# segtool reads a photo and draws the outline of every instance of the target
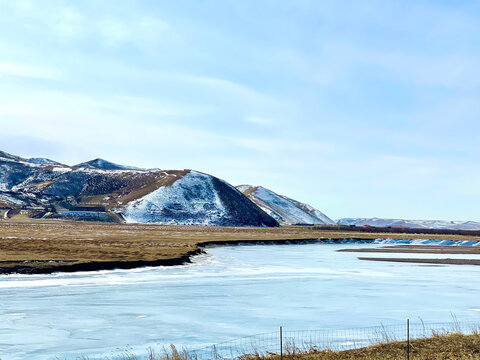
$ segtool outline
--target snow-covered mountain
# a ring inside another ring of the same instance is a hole
[[[30,158],[29,157],[28,162],[35,164],[50,165],[56,165],[65,166],[65,165],[55,161],[47,158],[37,157],[35,158]]]
[[[236,187],[251,200],[281,224],[287,225],[304,224],[332,224],[336,223],[333,221],[320,211],[311,206],[292,199],[282,195],[277,194],[270,190],[261,186],[244,185],[240,185]]]
[[[185,224],[243,226],[278,226],[277,222],[231,185],[213,176],[190,170],[154,170],[132,169],[97,159],[83,164],[89,164],[93,166],[69,166],[50,161],[31,162],[24,158],[0,152],[0,207],[23,212],[28,215],[39,217],[58,217],[90,219],[122,219],[128,222],[170,224]]]
[[[98,158],[93,160],[75,165],[72,167],[83,168],[95,169],[112,170],[123,170],[132,169],[136,170],[140,168],[134,167],[121,165],[114,163],[108,161],[103,159]]]
[[[344,218],[337,220],[337,224],[342,225],[368,226],[379,227],[405,227],[423,229],[440,229],[463,230],[480,230],[480,222],[468,221],[453,221],[431,220],[414,220],[394,219],[372,218]]]

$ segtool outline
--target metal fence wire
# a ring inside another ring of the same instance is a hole
[[[416,339],[445,334],[456,333],[471,334],[480,330],[479,322],[461,322],[457,321],[437,323],[425,323],[420,320],[415,322],[410,321],[400,325],[393,325],[343,329],[334,329],[300,330],[290,331],[281,328],[277,331],[244,337],[195,350],[188,351],[189,358],[193,360],[234,360],[245,359],[247,355],[257,355],[261,356],[277,354],[292,354],[313,351],[327,350],[338,351],[360,348],[393,341],[404,341],[408,339]]]

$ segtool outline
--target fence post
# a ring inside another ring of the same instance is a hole
[[[408,318],[407,321],[407,360],[410,360],[410,323]]]
[[[280,359],[283,360],[283,341],[282,326],[280,326]]]

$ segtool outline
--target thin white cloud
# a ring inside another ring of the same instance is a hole
[[[148,42],[148,43],[160,41],[171,28],[170,24],[164,21],[154,17],[143,17],[133,21],[128,21],[112,18],[100,20],[97,24],[99,33],[104,43],[108,45],[114,45],[125,42],[143,43]]]
[[[377,76],[385,76],[395,81],[420,85],[447,87],[457,89],[474,88],[480,86],[480,74],[478,67],[480,56],[473,54],[453,53],[447,52],[430,56],[424,53],[414,52],[407,50],[384,51],[375,49],[360,48],[351,44],[334,42],[326,44],[320,53],[315,56],[304,54],[298,51],[284,50],[278,52],[278,61],[289,67],[291,71],[303,80],[316,83],[325,86],[331,85],[343,79],[347,79],[353,73],[358,71],[359,67],[370,66]],[[383,75],[379,70],[386,71]]]
[[[108,45],[113,45],[125,41],[129,40],[131,37],[128,26],[126,23],[117,20],[109,19],[104,19],[106,20],[99,21],[97,25],[101,36]]]
[[[88,30],[88,23],[83,15],[79,12],[69,7],[60,8],[55,11],[49,15],[51,18],[49,23],[54,33],[61,38],[65,38],[69,39],[82,37]]]
[[[195,117],[201,115],[206,115],[212,111],[211,107],[191,104],[179,101],[158,99],[154,99],[146,97],[132,96],[108,96],[108,99],[102,101],[100,105],[102,109],[115,113],[128,114],[132,116],[142,116],[145,120],[147,116],[158,118],[163,118]]]
[[[269,126],[278,125],[284,121],[278,119],[266,117],[254,116],[246,116],[245,119],[246,122],[252,124],[263,126]]]
[[[312,155],[329,154],[334,150],[334,145],[323,141],[308,141],[298,140],[282,139],[260,138],[237,138],[232,140],[232,142],[244,148],[261,153],[268,153],[278,155],[282,154],[295,153],[295,154],[302,153],[306,158]]]
[[[398,51],[392,52],[360,52],[359,50],[358,55],[360,61],[380,66],[391,71],[393,76],[403,81],[423,85],[443,86],[453,88],[467,88],[480,86],[480,72],[478,72],[478,65],[480,62],[480,56],[461,54],[450,54],[442,56],[430,57],[416,55]]]
[[[42,79],[58,79],[61,77],[61,73],[59,70],[37,66],[18,63],[10,62],[0,62],[0,75],[24,77]]]
[[[54,39],[58,41],[85,39],[99,41],[109,46],[127,42],[142,45],[158,42],[163,39],[171,28],[169,23],[154,16],[146,16],[139,13],[127,14],[118,14],[114,17],[110,16],[104,17],[104,13],[110,13],[101,10],[94,14],[88,12],[88,8],[77,6],[72,2],[58,2],[46,4],[40,2],[28,0],[5,1],[2,5],[10,19],[15,19],[20,27],[38,37]],[[99,9],[103,8],[100,4]]]
[[[172,148],[180,146],[179,153],[186,151],[216,149],[225,142],[220,135],[211,132],[164,120],[164,117],[183,116],[186,106],[176,108],[170,107],[152,100],[132,97],[112,96],[91,97],[71,93],[51,92],[42,92],[29,95],[26,99],[20,100],[14,96],[10,97],[4,93],[0,98],[0,120],[5,133],[30,135],[62,141],[74,139],[82,139],[83,146],[117,147],[119,143],[129,146]]]
[[[221,94],[227,93],[231,96],[236,96],[255,102],[260,102],[273,104],[277,102],[276,99],[268,94],[258,91],[252,88],[233,81],[215,77],[188,75],[179,75],[177,79],[187,82],[203,85],[217,91]]]

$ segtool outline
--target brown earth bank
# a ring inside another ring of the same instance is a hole
[[[446,335],[439,335],[428,338],[413,340],[410,344],[410,359],[421,360],[453,360],[480,359],[480,336],[478,333],[471,335],[454,334]],[[304,354],[284,355],[283,360],[402,360],[407,359],[406,349],[407,345],[406,342],[392,342],[354,350],[341,351],[337,352],[333,351],[324,351],[312,352]],[[279,360],[280,356],[274,355],[265,357],[245,357],[245,360]]]
[[[206,245],[229,245],[247,242],[254,243],[267,241],[273,243],[282,244],[321,239],[374,239],[378,238],[464,240],[480,240],[480,236],[452,234],[395,234],[378,232],[374,233],[358,233],[350,231],[322,229],[322,227],[294,226],[273,228],[202,226],[178,226],[127,224],[115,224],[32,219],[0,220],[0,273],[49,273],[60,271],[104,270],[118,268],[132,268],[142,266],[177,265],[187,263],[193,255],[201,253]]]
[[[358,257],[359,260],[375,261],[396,262],[408,263],[429,264],[433,264],[454,265],[480,265],[480,259],[433,259],[403,258],[390,258]]]

